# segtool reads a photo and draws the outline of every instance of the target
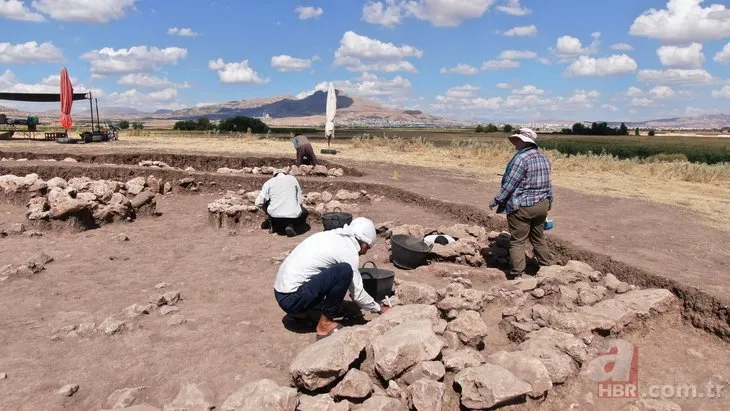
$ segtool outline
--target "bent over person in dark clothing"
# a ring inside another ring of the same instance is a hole
[[[296,150],[297,160],[297,166],[306,165],[310,165],[314,166],[317,162],[316,156],[312,147],[307,137],[300,134],[302,133],[297,132],[293,141],[294,146]]]

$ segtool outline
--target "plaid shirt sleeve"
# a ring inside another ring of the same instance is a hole
[[[505,177],[505,183],[502,185],[500,193],[493,199],[490,205],[492,207],[503,203],[508,199],[519,185],[525,175],[526,171],[524,163],[521,158],[517,158],[511,169],[509,174]]]

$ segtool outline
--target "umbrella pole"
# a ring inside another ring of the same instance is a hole
[[[101,132],[100,125],[100,121],[98,105],[98,100],[96,97],[95,100],[97,121],[97,128],[99,132]]]
[[[94,128],[94,124],[93,105],[93,100],[92,95],[93,94],[89,93],[90,106],[91,124],[91,129],[93,134]]]

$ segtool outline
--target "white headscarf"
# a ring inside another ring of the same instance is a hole
[[[352,237],[360,242],[368,244],[371,248],[375,243],[377,237],[375,225],[371,220],[363,217],[357,217],[350,224],[338,229],[334,230],[336,234],[347,237]]]

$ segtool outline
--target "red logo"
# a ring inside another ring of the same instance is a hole
[[[595,358],[588,363],[586,371],[589,377],[597,382],[597,398],[638,398],[639,394],[638,387],[638,347],[630,342],[623,340],[611,340],[606,342],[604,350]]]

